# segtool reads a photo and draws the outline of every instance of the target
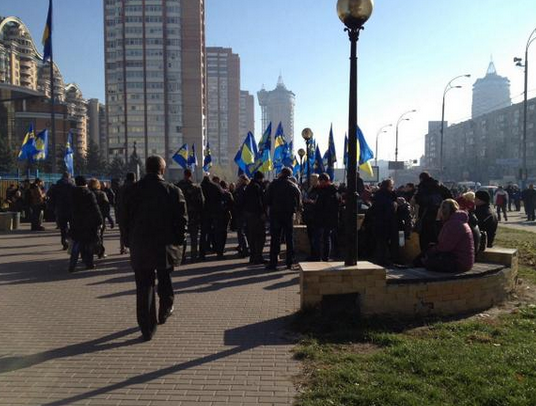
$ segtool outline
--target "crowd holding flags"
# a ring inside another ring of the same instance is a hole
[[[188,144],[183,144],[179,150],[171,157],[175,162],[184,169],[189,169],[193,171],[197,168],[198,162],[196,153],[195,149],[195,145],[193,143],[191,153],[189,150]],[[208,143],[207,146],[208,149]]]
[[[271,143],[272,123],[270,123],[267,128],[262,137],[259,143],[257,156],[255,160],[254,170],[253,172],[259,171],[265,174],[273,170],[273,164],[271,154]]]
[[[27,132],[24,138],[18,157],[18,161],[27,161],[31,163],[38,161],[42,161],[46,159],[48,155],[48,131],[46,128],[36,135],[34,131],[33,124],[30,124]]]
[[[242,145],[236,155],[234,160],[237,165],[239,169],[239,174],[243,173],[250,177],[253,175],[254,169],[257,153],[257,147],[256,142],[252,133],[248,131],[248,134]]]

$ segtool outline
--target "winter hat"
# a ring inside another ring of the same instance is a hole
[[[483,190],[479,191],[478,190],[475,194],[475,197],[484,202],[489,204],[491,199],[489,194],[487,191]]]

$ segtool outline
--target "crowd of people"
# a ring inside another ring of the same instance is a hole
[[[175,185],[164,180],[165,163],[161,157],[149,157],[146,163],[146,175],[138,181],[133,173],[128,173],[123,183],[113,179],[111,184],[79,176],[74,179],[67,173],[45,192],[42,180],[25,181],[19,186],[13,185],[7,190],[6,197],[11,210],[22,212],[34,231],[43,230],[43,217],[52,217],[59,228],[62,248],[70,252],[68,272],[75,272],[80,256],[87,270],[95,268],[94,257],[105,257],[104,235],[106,228],[119,226],[121,255],[129,252],[137,284],[138,319],[144,338],[151,339],[158,323],[163,324],[173,312],[173,293],[170,274],[176,264],[187,262],[205,261],[211,253],[221,260],[235,250],[240,258],[248,258],[251,264],[264,266],[271,271],[277,270],[282,259],[287,269],[292,269],[295,262],[293,229],[296,224],[305,224],[309,243],[308,261],[327,261],[341,259],[345,250],[345,229],[352,226],[345,221],[347,186],[334,184],[327,173],[311,175],[303,186],[294,178],[290,169],[284,167],[275,179],[268,181],[260,171],[251,178],[241,174],[235,183],[228,183],[216,176],[205,175],[199,185],[193,181],[193,172],[185,169],[183,179]],[[435,272],[464,272],[471,269],[479,252],[493,246],[498,223],[503,215],[506,222],[509,210],[519,210],[523,200],[528,220],[534,221],[536,193],[532,184],[522,192],[514,186],[499,187],[492,197],[487,190],[465,191],[449,189],[423,171],[417,185],[410,183],[395,188],[393,180],[387,179],[377,185],[365,185],[358,175],[357,187],[359,211],[359,257],[384,266],[419,266]],[[400,252],[414,233],[418,234],[420,253],[411,264],[400,264]],[[228,232],[236,233],[237,246],[226,250]],[[158,278],[159,311],[157,316],[155,301],[155,278]],[[263,256],[268,234],[270,238],[269,257]],[[286,249],[282,255],[281,246],[284,242]]]

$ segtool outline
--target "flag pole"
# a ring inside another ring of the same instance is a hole
[[[54,67],[53,48],[52,33],[52,20],[49,29],[50,41],[50,85],[51,107],[51,124],[52,142],[51,140],[52,148],[52,172],[56,173],[57,164],[56,159],[56,134],[55,111],[55,91],[54,86],[55,82]],[[53,0],[50,0],[50,10],[51,20],[53,14],[52,9]]]

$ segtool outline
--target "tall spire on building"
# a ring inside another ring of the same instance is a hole
[[[284,83],[281,71],[280,72],[278,79],[277,86],[277,87],[281,87],[286,88],[286,87]]]
[[[490,57],[490,62],[487,71],[487,75],[497,75],[497,71],[493,61],[493,56]]]

